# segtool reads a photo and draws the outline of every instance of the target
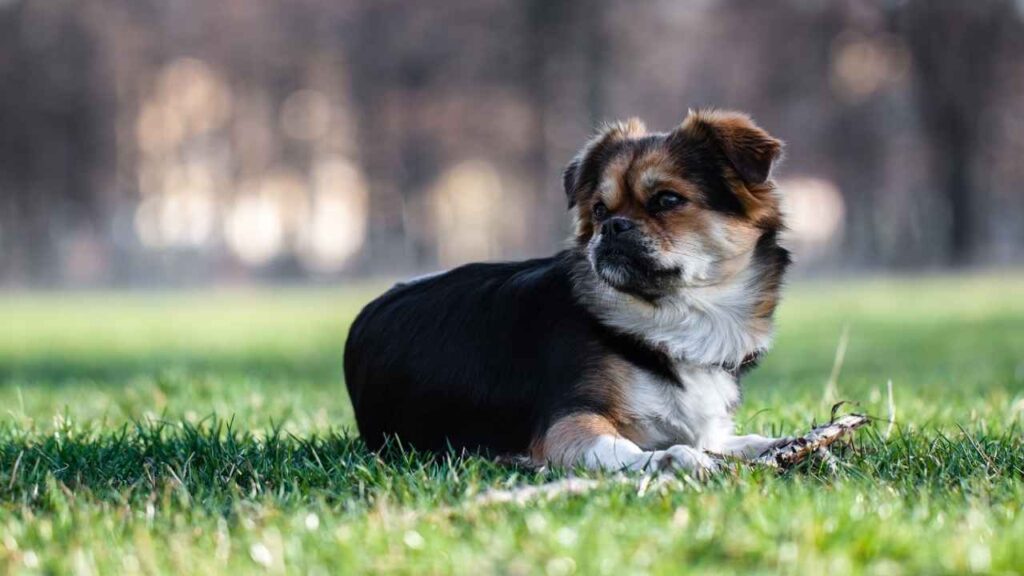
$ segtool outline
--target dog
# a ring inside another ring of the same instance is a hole
[[[717,468],[715,454],[751,459],[787,440],[734,433],[733,414],[741,398],[740,379],[768,349],[772,339],[773,319],[790,256],[778,238],[784,227],[779,194],[770,177],[784,146],[744,114],[730,111],[692,110],[678,127],[666,133],[649,132],[638,119],[606,125],[582,149],[564,171],[564,188],[575,225],[569,248],[551,257],[511,263],[476,263],[396,285],[363,309],[351,327],[345,350],[345,376],[360,435],[371,449],[380,449],[389,438],[425,451],[467,450],[492,455],[524,454],[539,465],[615,470],[711,472]]]

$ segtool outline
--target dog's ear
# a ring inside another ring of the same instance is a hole
[[[568,207],[571,209],[576,203],[576,198],[577,182],[579,178],[578,172],[582,161],[582,151],[566,167],[563,172],[563,180],[564,190],[568,200]]]
[[[563,172],[563,185],[570,209],[576,205],[584,191],[590,190],[596,183],[598,177],[615,144],[633,138],[638,138],[646,135],[646,129],[644,125],[639,119],[632,118],[624,122],[616,122],[602,126],[577,154]]]
[[[706,138],[715,142],[740,178],[746,183],[752,185],[762,184],[768,180],[773,166],[781,159],[783,143],[755,124],[750,117],[742,113],[730,111],[700,110],[702,111],[691,111],[678,130],[689,137]]]

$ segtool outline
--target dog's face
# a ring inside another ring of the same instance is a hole
[[[681,126],[669,133],[648,133],[637,119],[607,127],[584,148],[565,171],[565,188],[576,217],[576,240],[598,277],[616,290],[654,301],[684,288],[720,284],[751,264],[751,257],[758,240],[766,230],[776,231],[782,227],[778,199],[769,180],[770,169],[781,153],[781,144],[742,114],[727,112],[691,112]]]

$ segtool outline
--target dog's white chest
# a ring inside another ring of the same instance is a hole
[[[732,411],[739,400],[739,389],[733,377],[723,369],[680,364],[676,368],[682,383],[682,387],[647,372],[638,369],[627,393],[627,404],[630,416],[639,435],[636,442],[645,449],[659,449],[678,444],[684,444],[703,449],[715,450],[733,431]]]

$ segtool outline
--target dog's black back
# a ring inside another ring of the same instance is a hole
[[[402,442],[423,450],[442,451],[449,447],[497,453],[521,452],[556,418],[571,410],[601,414],[613,409],[613,400],[597,388],[582,385],[590,372],[603,366],[595,359],[617,357],[673,378],[665,359],[630,338],[609,332],[575,298],[572,291],[573,254],[563,253],[554,257],[511,263],[470,264],[439,275],[396,286],[369,304],[358,316],[351,329],[345,351],[346,381],[361,435],[371,448],[379,448],[386,437],[398,436]]]
[[[565,395],[584,370],[586,339],[580,337],[594,321],[572,297],[568,266],[560,257],[515,263],[471,264],[437,276],[398,285],[368,305],[354,321],[345,350],[345,375],[360,432],[369,447],[378,448],[386,436],[396,435],[419,449],[442,450],[448,446],[501,452],[524,451],[552,397]]]

